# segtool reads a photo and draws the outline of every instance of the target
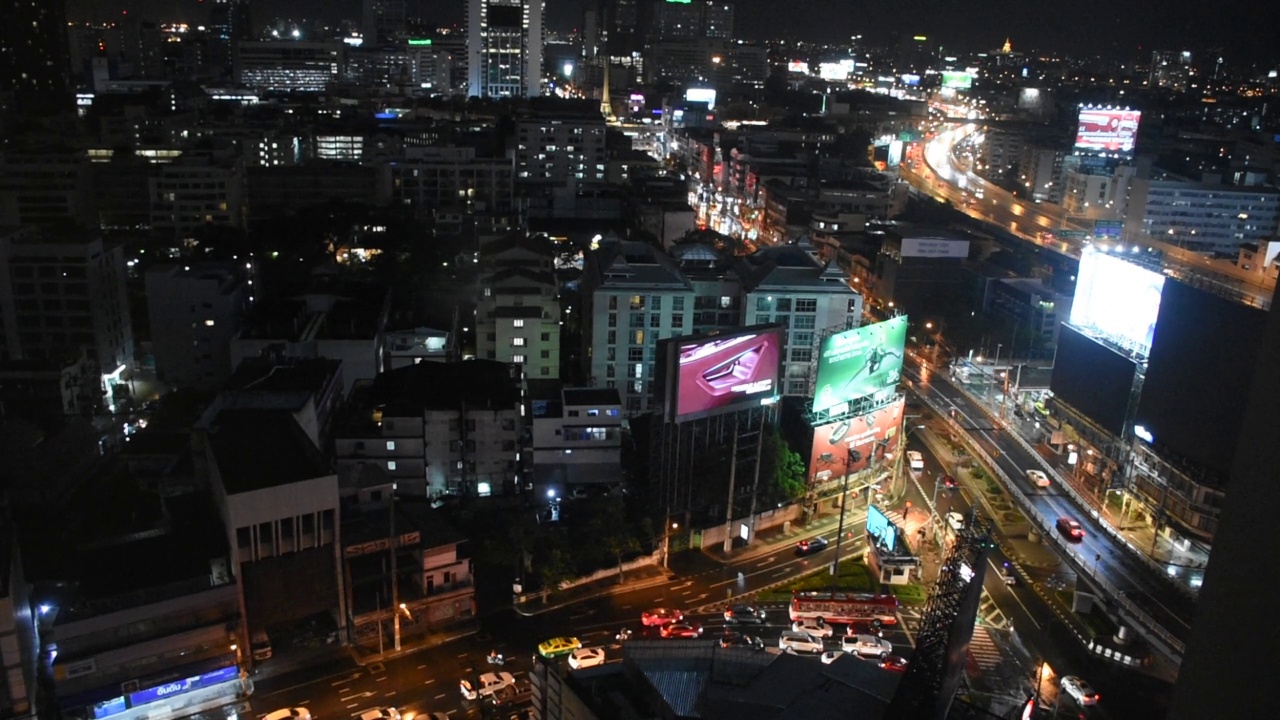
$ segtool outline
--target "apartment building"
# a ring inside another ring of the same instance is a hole
[[[1235,258],[1241,245],[1265,242],[1280,233],[1280,192],[1274,188],[1258,186],[1251,187],[1188,182],[1165,174],[1154,178],[1136,177],[1130,181],[1125,221],[1126,230],[1143,232],[1175,245],[1199,252],[1220,253]]]
[[[386,165],[390,177],[391,201],[395,206],[412,208],[420,217],[444,211],[472,214],[509,213],[516,207],[514,187],[516,161],[509,157],[478,157],[473,147],[405,147],[404,157]]]
[[[570,185],[575,187],[585,184],[604,182],[607,158],[605,143],[605,121],[598,111],[575,113],[546,112],[517,119],[515,156],[517,182],[521,184]]]
[[[36,225],[65,220],[73,220],[87,227],[96,227],[97,218],[93,178],[89,161],[82,152],[31,154],[6,153],[0,160],[0,226]]]
[[[543,497],[548,490],[567,497],[577,486],[614,484],[621,481],[622,404],[617,390],[609,388],[563,388],[559,383],[530,380],[529,385],[533,447],[534,497]]]
[[[560,374],[560,345],[561,315],[558,289],[553,272],[554,252],[546,236],[531,237],[518,233],[485,243],[480,250],[480,260],[485,269],[480,279],[480,295],[476,309],[477,357],[521,366],[524,376],[537,379],[558,378]]]
[[[251,293],[250,272],[243,263],[234,262],[188,265],[159,265],[148,270],[145,278],[147,307],[151,325],[152,349],[158,377],[175,388],[213,390],[221,387],[232,374],[230,340],[238,334],[250,306]]]
[[[171,232],[175,238],[188,238],[195,229],[206,225],[223,225],[239,228],[244,227],[245,211],[243,200],[244,171],[242,161],[236,160],[223,161],[201,156],[184,156],[174,162],[159,167],[149,180],[150,210],[151,225],[154,229]]]

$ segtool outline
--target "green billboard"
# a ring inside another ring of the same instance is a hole
[[[971,89],[973,82],[973,75],[967,72],[951,71],[942,71],[942,87],[960,90],[966,90]]]
[[[818,413],[864,398],[877,395],[889,396],[895,391],[900,379],[908,325],[907,318],[904,314],[886,321],[831,335],[824,339],[821,346],[812,412]]]

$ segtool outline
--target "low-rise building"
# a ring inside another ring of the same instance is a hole
[[[603,388],[563,388],[557,383],[542,383],[530,380],[530,394],[535,497],[542,497],[546,491],[553,491],[558,495],[569,493],[574,486],[614,484],[621,481],[622,405],[617,389]]]
[[[221,387],[232,374],[230,340],[239,333],[243,320],[249,309],[252,290],[244,264],[229,262],[153,266],[146,274],[146,296],[157,376],[164,382],[180,389],[213,390]]]
[[[558,288],[553,273],[553,251],[547,238],[515,234],[483,244],[480,259],[485,271],[480,280],[481,291],[476,310],[477,343],[476,349],[478,358],[520,365],[526,377],[546,379],[560,377],[560,309]]]

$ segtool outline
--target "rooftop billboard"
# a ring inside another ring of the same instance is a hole
[[[778,378],[783,341],[781,328],[776,326],[758,326],[733,334],[678,339],[674,344],[674,371],[667,374],[676,381],[668,405],[668,417],[677,423],[757,404],[778,394]]]
[[[1166,276],[1097,249],[1090,245],[1082,252],[1077,282],[1069,318],[1071,324],[1145,357],[1150,351]]]
[[[960,90],[966,90],[971,89],[973,82],[973,74],[961,71],[942,71],[942,87]]]
[[[900,316],[883,322],[827,336],[821,344],[816,381],[816,390],[812,408],[815,413],[834,409],[838,411],[849,403],[865,398],[891,398],[900,380],[907,329],[907,316]]]
[[[1119,436],[1124,430],[1129,400],[1132,393],[1137,367],[1137,361],[1097,342],[1068,325],[1060,327],[1059,339],[1049,387],[1056,396],[1109,432]]]
[[[1123,154],[1133,154],[1141,112],[1135,110],[1123,109],[1097,108],[1082,106],[1079,112],[1077,134],[1074,147],[1078,151],[1086,151]]]
[[[811,450],[809,476],[814,483],[821,483],[842,477],[848,472],[860,472],[875,463],[886,463],[892,460],[897,451],[905,401],[900,395],[895,402],[865,415],[815,427]],[[857,452],[851,463],[850,450]]]

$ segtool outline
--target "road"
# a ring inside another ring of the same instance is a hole
[[[1044,469],[1043,463],[1006,432],[994,424],[987,414],[973,403],[938,372],[922,372],[919,366],[904,366],[905,373],[916,385],[917,391],[943,407],[954,408],[954,418],[995,461],[1002,471],[1018,485],[1018,489],[1044,517],[1049,518],[1069,517],[1078,520],[1086,531],[1085,539],[1078,544],[1079,556],[1086,565],[1085,569],[1101,576],[1147,612],[1160,626],[1183,642],[1187,639],[1195,602],[1174,588],[1167,579],[1154,577],[1149,567],[1116,542],[1089,514],[1078,507],[1066,493],[1054,487],[1038,488],[1026,479],[1026,470],[1032,468]],[[1056,532],[1055,528],[1044,528],[1044,532]]]

